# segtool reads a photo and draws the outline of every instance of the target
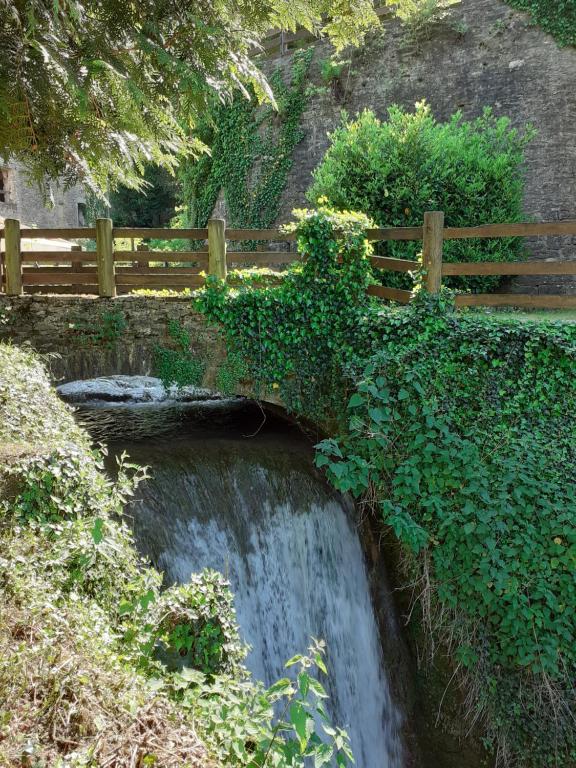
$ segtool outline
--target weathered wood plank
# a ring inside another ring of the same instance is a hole
[[[59,272],[55,270],[46,271],[42,270],[26,270],[23,274],[22,279],[24,285],[73,285],[96,284],[98,283],[96,270],[87,270],[80,273],[75,273],[70,270]]]
[[[117,285],[122,286],[145,287],[170,288],[173,287],[190,287],[201,286],[205,284],[205,278],[199,275],[154,275],[130,274],[124,273],[117,276]]]
[[[366,230],[366,236],[369,241],[419,241],[423,239],[423,227],[391,227],[387,228],[371,228]]]
[[[576,275],[576,261],[533,261],[531,262],[505,262],[447,263],[443,264],[442,274],[446,276],[453,275]]]
[[[484,306],[510,306],[540,308],[561,309],[567,309],[576,308],[576,296],[556,295],[501,294],[460,294],[455,297],[456,307]]]
[[[412,295],[410,291],[377,285],[368,286],[367,292],[368,294],[400,303],[409,303]]]
[[[176,252],[172,251],[168,252],[160,251],[144,251],[116,250],[114,253],[114,258],[116,262],[140,262],[144,263],[149,262],[166,262],[170,263],[175,262],[197,262],[203,265],[208,265],[208,251],[180,251]]]
[[[17,296],[22,294],[22,285],[21,238],[20,222],[15,219],[5,219],[5,254],[4,261],[5,283],[5,291],[7,295]]]
[[[440,211],[427,211],[424,214],[422,261],[424,273],[424,285],[429,294],[438,294],[441,288],[442,276],[443,237],[444,219],[444,212]]]
[[[174,275],[200,275],[201,271],[202,271],[200,267],[136,267],[129,266],[125,267],[116,267],[116,275],[120,274],[124,275],[128,274],[139,275],[151,275],[159,277],[170,277]]]
[[[398,272],[410,272],[418,270],[421,265],[415,261],[384,257],[376,256],[371,257],[371,262],[373,266],[379,269],[388,270]]]
[[[97,252],[75,251],[61,251],[57,252],[51,251],[22,251],[22,260],[24,264],[36,262],[55,263],[72,263],[70,262],[96,263],[97,259]]]
[[[270,251],[248,252],[229,252],[227,253],[228,262],[234,264],[288,264],[302,259],[298,253]]]
[[[96,244],[99,294],[101,297],[112,298],[116,296],[115,271],[113,253],[114,249],[112,231],[112,220],[108,218],[105,218],[96,220]]]
[[[545,236],[576,235],[576,220],[533,223],[490,224],[471,227],[446,227],[444,231],[444,239],[460,239],[481,238]]]
[[[28,239],[94,239],[96,236],[96,229],[92,227],[78,227],[76,228],[25,228],[21,229],[21,237]]]
[[[167,228],[135,228],[113,227],[113,238],[140,238],[173,239],[204,240],[208,238],[208,230],[205,228],[185,229]]]
[[[233,241],[256,240],[265,240],[277,242],[296,241],[296,233],[284,233],[277,229],[233,229],[226,229],[226,239]]]

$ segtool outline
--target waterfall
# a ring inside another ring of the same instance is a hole
[[[335,723],[349,730],[357,768],[403,768],[399,733],[402,719],[391,698],[361,545],[355,526],[353,507],[328,487],[313,468],[311,445],[297,432],[268,425],[253,437],[246,437],[261,420],[259,409],[247,416],[246,406],[239,420],[236,400],[225,425],[220,404],[216,426],[207,427],[205,402],[200,425],[193,408],[184,415],[179,404],[180,428],[173,433],[143,436],[142,422],[158,426],[158,406],[102,404],[95,411],[82,405],[82,420],[109,426],[123,412],[120,422],[131,433],[119,440],[117,430],[109,444],[111,455],[127,451],[131,459],[150,468],[150,474],[130,509],[137,546],[164,574],[167,583],[187,581],[191,573],[207,566],[222,571],[231,581],[242,638],[252,647],[246,663],[255,677],[268,684],[285,675],[284,662],[295,654],[305,652],[311,636],[324,639],[327,645],[328,680],[323,680],[330,697],[328,709]]]

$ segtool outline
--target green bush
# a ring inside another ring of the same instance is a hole
[[[528,128],[523,135],[511,128],[508,118],[495,118],[489,108],[476,120],[467,123],[458,112],[446,123],[437,123],[426,103],[420,102],[412,114],[392,106],[387,121],[381,122],[371,111],[365,111],[352,122],[345,122],[331,135],[331,144],[317,170],[307,197],[315,204],[324,198],[336,209],[361,211],[373,218],[377,226],[403,227],[421,225],[426,210],[444,210],[448,226],[468,226],[490,223],[522,221],[522,173],[523,151],[533,132]],[[512,261],[520,258],[522,246],[520,239],[449,240],[445,243],[444,258],[448,261]],[[496,287],[500,279],[496,277],[447,278],[446,285],[483,291]],[[392,257],[415,259],[422,243],[393,242],[380,245],[381,252]],[[385,285],[411,288],[410,277],[400,274],[386,274]]]
[[[376,509],[402,545],[405,583],[416,598],[410,615],[416,636],[450,659],[454,675],[467,699],[462,717],[476,728],[504,766],[548,767],[576,765],[576,526],[576,325],[531,322],[454,312],[450,290],[433,299],[421,290],[409,308],[391,308],[365,297],[371,250],[362,233],[369,220],[356,214],[337,214],[324,208],[317,212],[301,214],[297,230],[299,251],[307,257],[279,287],[234,291],[219,281],[209,281],[196,306],[223,326],[229,350],[241,357],[263,392],[272,387],[297,414],[332,425],[340,421],[341,437],[320,443],[317,462],[338,490],[349,492]],[[338,401],[349,403],[345,418],[338,406]]]

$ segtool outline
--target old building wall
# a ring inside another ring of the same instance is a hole
[[[463,0],[453,10],[447,20],[431,30],[429,39],[414,45],[397,22],[385,22],[384,32],[372,35],[362,49],[351,54],[351,68],[344,70],[337,89],[325,88],[323,93],[310,99],[303,117],[305,137],[296,149],[293,167],[287,181],[278,222],[289,221],[292,209],[303,205],[313,170],[320,161],[329,143],[328,134],[339,123],[343,108],[352,116],[366,108],[373,109],[379,117],[385,117],[390,104],[411,108],[418,101],[426,98],[439,120],[448,119],[455,111],[461,110],[465,118],[478,117],[485,106],[491,106],[497,116],[507,115],[520,130],[529,122],[537,129],[538,135],[526,150],[526,180],[524,205],[527,220],[576,219],[576,48],[559,48],[553,38],[531,23],[528,16],[513,10],[501,0]],[[535,259],[576,258],[576,238],[558,238],[548,237],[529,242],[530,256]],[[575,291],[576,285],[568,279],[548,278],[525,278],[514,281],[514,288],[522,291],[527,283],[531,290],[541,293]],[[332,53],[328,43],[317,43],[311,73],[314,84],[323,86],[319,65]],[[267,71],[279,65],[289,74],[291,55],[265,63]]]
[[[85,191],[78,185],[66,190],[62,187],[51,183],[52,205],[48,204],[41,192],[36,186],[28,184],[25,171],[20,165],[13,163],[3,167],[4,187],[3,193],[4,201],[0,200],[0,222],[7,218],[17,218],[25,225],[35,227],[75,227],[83,225],[82,216],[82,210],[79,206],[85,205]]]

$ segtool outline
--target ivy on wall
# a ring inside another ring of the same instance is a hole
[[[529,0],[506,0],[507,4],[516,9],[530,13],[534,21],[545,31],[553,35],[561,46],[576,45],[576,0]]]
[[[285,82],[281,68],[276,69],[270,77],[270,82],[277,104],[277,110],[270,105],[260,106],[255,99],[249,100],[240,95],[232,104],[219,104],[201,129],[201,138],[211,149],[211,153],[194,162],[185,163],[180,173],[185,220],[191,227],[204,227],[214,208],[221,190],[224,194],[230,225],[238,227],[269,227],[277,216],[281,198],[292,163],[294,149],[304,136],[300,120],[307,103],[307,77],[313,54],[312,48],[294,53],[289,82]]]
[[[273,389],[295,413],[334,425],[339,438],[322,441],[316,459],[336,488],[369,503],[395,534],[404,552],[405,582],[415,591],[411,626],[453,659],[454,677],[466,695],[466,719],[479,729],[485,743],[498,757],[498,766],[541,768],[576,765],[576,622],[576,505],[574,501],[576,425],[576,327],[501,320],[454,312],[449,291],[433,298],[421,290],[409,308],[386,308],[367,297],[371,247],[364,238],[367,217],[324,209],[299,213],[298,248],[306,261],[292,267],[284,283],[274,288],[247,287],[238,291],[212,278],[195,305],[223,329],[229,351],[245,364],[241,375],[252,378],[260,395]]]

